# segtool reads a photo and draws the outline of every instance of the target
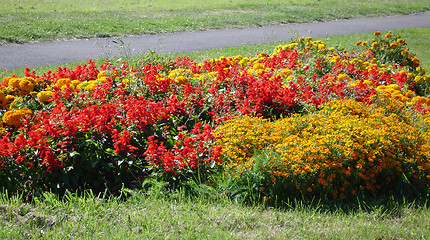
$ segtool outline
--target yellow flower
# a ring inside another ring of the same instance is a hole
[[[381,32],[379,31],[375,31],[374,34],[376,36],[380,36],[381,34]]]
[[[26,108],[17,110],[9,111],[8,111],[4,114],[2,119],[4,123],[5,123],[11,126],[18,127],[20,126],[25,117],[30,116],[32,113],[33,112],[29,109]]]
[[[37,96],[39,102],[42,103],[52,99],[52,92],[50,91],[42,91],[38,93]]]
[[[108,71],[102,71],[98,73],[97,78],[99,79],[104,78],[108,78],[109,76],[108,75]]]
[[[374,48],[378,48],[379,46],[378,42],[374,42],[370,45]]]
[[[391,38],[392,36],[392,34],[390,33],[388,33],[386,34],[385,35],[386,38]]]
[[[426,74],[425,73],[425,71],[423,67],[420,66],[416,68],[416,71],[422,75]]]
[[[68,86],[66,85],[71,84],[72,81],[68,78],[60,78],[62,79],[58,79],[55,84],[55,86],[58,86],[60,88],[64,86]]]
[[[21,79],[19,78],[11,78],[8,82],[8,86],[11,87],[15,88],[19,88],[19,84]]]
[[[15,96],[10,95],[6,95],[3,101],[3,105],[6,109],[7,107],[7,106],[11,104],[15,99]]]
[[[264,69],[264,67],[262,63],[255,63],[253,66],[253,70],[257,70]]]
[[[92,83],[88,84],[85,88],[86,91],[91,92],[95,90],[93,89],[95,89],[97,84],[95,83]]]
[[[24,91],[29,91],[27,92],[33,91],[34,87],[33,83],[27,79],[23,78],[19,83],[19,88]]]
[[[291,75],[292,75],[293,71],[291,69],[285,68],[281,70],[281,73],[283,77],[287,77]]]
[[[397,43],[396,42],[392,42],[390,45],[390,47],[394,49],[397,48]]]
[[[6,77],[2,79],[2,82],[4,85],[8,85],[8,82],[11,81],[9,80],[13,78],[11,77]]]
[[[71,83],[71,85],[75,87],[75,88],[82,82],[79,80],[72,80]]]
[[[185,76],[177,76],[179,77],[175,78],[175,82],[182,85],[186,83],[187,83],[188,80],[187,79]]]
[[[418,58],[414,57],[411,59],[412,63],[412,67],[413,67],[417,68],[420,64],[420,62]]]
[[[174,81],[178,84],[182,84],[181,85],[185,84],[188,80],[190,78],[194,77],[194,75],[192,71],[188,69],[175,69],[169,73],[168,78],[172,79]]]
[[[421,76],[416,76],[414,79],[415,82],[419,84],[422,84],[424,82],[424,78]]]
[[[318,44],[318,49],[321,51],[325,51],[326,47],[326,45],[324,44]]]

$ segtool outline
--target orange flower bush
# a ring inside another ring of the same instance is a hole
[[[410,186],[404,182],[405,178],[414,186],[420,186],[427,190],[430,182],[429,141],[429,118],[428,114],[415,115],[401,107],[402,102],[393,102],[385,106],[375,104],[370,106],[351,100],[336,100],[328,103],[317,112],[304,115],[296,115],[271,122],[263,122],[259,119],[253,119],[248,117],[228,121],[225,125],[217,130],[224,132],[224,136],[219,141],[223,146],[225,156],[230,160],[226,166],[231,169],[231,174],[238,176],[251,169],[256,158],[261,158],[258,151],[254,155],[246,154],[231,154],[231,150],[243,148],[265,150],[267,162],[262,171],[267,173],[274,185],[279,181],[286,188],[294,186],[294,190],[289,190],[290,198],[298,193],[326,196],[337,198],[350,198],[357,194],[371,194],[392,193],[403,184]],[[259,126],[250,127],[257,121],[264,123]],[[247,128],[247,134],[235,130]],[[256,134],[260,137],[258,141],[254,141]],[[262,148],[261,141],[266,143]],[[270,190],[270,185],[264,188]],[[244,151],[233,151],[239,153]]]

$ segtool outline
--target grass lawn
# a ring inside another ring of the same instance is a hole
[[[74,238],[93,239],[242,239],[428,239],[430,235],[430,211],[426,205],[417,205],[390,200],[384,203],[376,201],[367,202],[363,201],[347,205],[339,205],[335,201],[327,204],[299,201],[284,209],[261,206],[245,206],[222,197],[210,198],[203,196],[192,198],[181,195],[167,196],[147,195],[143,193],[136,193],[125,201],[112,198],[103,200],[91,194],[86,194],[78,197],[74,194],[69,194],[61,201],[51,193],[41,197],[32,204],[26,204],[17,198],[7,199],[4,195],[0,195],[0,238],[5,239],[43,238],[54,239]]]
[[[430,11],[430,0],[425,0],[370,0],[366,1],[336,0],[323,1],[317,0],[271,0],[267,1],[247,0],[198,0],[194,1],[178,0],[127,1],[121,0],[69,1],[61,0],[57,1],[37,0],[20,1],[0,0],[0,44],[21,43],[36,41],[49,41],[59,39],[105,37],[167,32],[227,28],[242,28],[283,23],[322,21],[337,19],[403,14]]]

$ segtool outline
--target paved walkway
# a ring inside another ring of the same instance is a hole
[[[275,42],[281,40],[289,41],[293,38],[309,36],[314,37],[322,37],[330,35],[337,35],[372,32],[377,30],[384,31],[405,28],[430,27],[430,12],[409,15],[385,17],[353,19],[311,23],[278,25],[247,29],[235,29],[177,33],[167,34],[124,37],[122,39],[132,55],[146,53],[150,49],[158,53],[179,52],[186,52],[205,49],[257,44],[264,42]],[[117,56],[122,53],[118,49],[118,45],[113,43],[114,38],[96,39],[33,43],[21,45],[10,45],[0,46],[0,70],[60,64],[76,61],[85,61],[90,58],[111,57]]]

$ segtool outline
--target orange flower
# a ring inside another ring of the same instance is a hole
[[[317,181],[324,186],[328,186],[328,185],[327,181],[321,178]]]

